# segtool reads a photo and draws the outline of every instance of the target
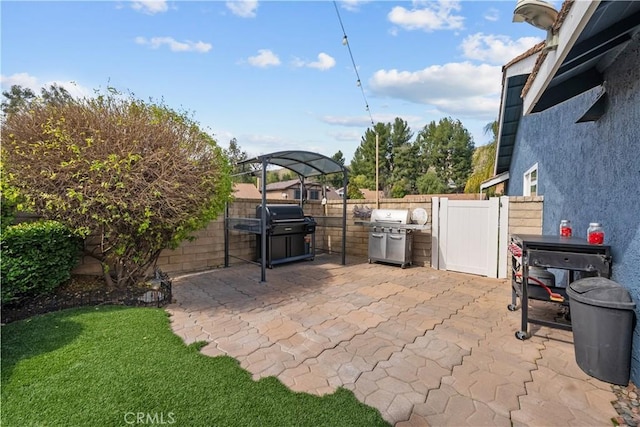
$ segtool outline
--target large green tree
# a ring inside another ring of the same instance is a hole
[[[447,187],[444,182],[440,180],[435,172],[431,170],[427,172],[421,176],[417,179],[417,186],[419,194],[442,194],[447,191]]]
[[[416,143],[419,148],[422,161],[433,169],[440,181],[446,184],[448,192],[457,192],[463,190],[468,177],[472,171],[472,158],[474,147],[471,135],[459,120],[455,120],[451,118],[443,118],[437,123],[433,120],[419,132],[416,138]]]
[[[25,106],[29,102],[36,98],[36,94],[31,89],[22,87],[18,85],[12,85],[9,91],[2,91],[3,99],[0,105],[2,112],[6,114],[16,111]],[[43,91],[48,89],[42,88]]]
[[[393,147],[394,162],[391,174],[391,189],[390,196],[396,198],[401,198],[408,194],[413,194],[417,193],[417,180],[422,169],[422,165],[418,156],[418,150],[417,145],[409,142]]]
[[[39,96],[32,90],[18,85],[12,85],[10,89],[2,92],[3,99],[0,105],[0,109],[5,115],[13,113],[25,108],[32,102],[38,98],[51,105],[61,105],[73,100],[73,98],[67,90],[63,87],[54,83],[48,86],[42,87]]]
[[[377,123],[373,129],[368,128],[365,132],[360,145],[355,152],[351,164],[352,175],[363,175],[366,179],[365,184],[367,189],[375,190],[376,160],[376,138],[378,142],[378,168],[379,184],[377,190],[383,190],[386,194],[390,194],[393,184],[392,172],[397,168],[396,159],[399,148],[411,143],[413,135],[406,121],[396,117],[393,123]]]
[[[226,156],[210,135],[206,134],[188,114],[176,111],[162,104],[146,102],[110,90],[93,98],[75,99],[54,92],[50,98],[39,96],[12,102],[9,98],[2,120],[2,144],[3,188],[9,188],[22,199],[22,206],[48,219],[57,220],[84,237],[92,237],[86,251],[101,263],[106,283],[113,287],[122,287],[140,282],[155,264],[161,251],[168,247],[175,247],[222,212],[231,192],[230,168]]]
[[[364,194],[359,189],[365,188],[366,176],[362,175],[351,176],[347,188],[347,197],[350,199],[364,199]]]
[[[343,185],[343,173],[335,173],[327,175],[327,182],[335,189],[340,189]],[[335,162],[343,166],[345,165],[345,159],[341,149],[331,156],[331,157]]]
[[[359,146],[356,149],[350,165],[352,176],[361,176],[359,184],[363,186],[362,188],[373,190],[375,186],[376,162],[376,138],[378,138],[379,155],[378,157],[380,164],[380,176],[384,173],[384,168],[382,160],[383,157],[385,142],[390,132],[390,127],[378,122],[373,129],[367,128]]]
[[[232,138],[229,143],[229,147],[224,150],[225,153],[228,158],[232,168],[232,177],[234,182],[243,183],[255,183],[255,179],[252,173],[256,169],[249,165],[241,165],[237,163],[247,160],[247,153],[243,151],[238,143],[236,138]]]

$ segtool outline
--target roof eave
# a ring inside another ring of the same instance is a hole
[[[544,60],[541,64],[531,84],[523,98],[523,115],[530,114],[567,56],[573,47],[579,36],[600,4],[602,0],[593,0],[589,1],[575,1],[557,32],[559,42],[557,48],[545,52],[546,56]]]
[[[507,99],[509,86],[509,78],[518,75],[529,75],[534,67],[537,55],[544,47],[544,42],[541,42],[503,66],[503,78],[501,99],[498,123],[498,134],[496,152],[493,171],[494,175],[499,174],[498,170],[499,164],[499,157],[501,146],[503,141],[504,127],[505,110],[511,102]],[[518,98],[521,95],[517,94]]]
[[[497,175],[496,175],[484,181],[480,184],[480,190],[481,192],[485,189],[492,187],[505,181],[509,180],[509,172],[507,171]]]

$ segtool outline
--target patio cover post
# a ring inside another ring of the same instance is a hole
[[[262,160],[261,181],[262,189],[262,193],[261,224],[260,230],[261,232],[261,282],[266,282],[266,268],[267,246],[266,223],[267,219],[266,202],[266,194],[267,166],[268,162],[266,157],[263,157]]]
[[[225,253],[224,258],[224,266],[229,268],[229,232],[228,228],[229,210],[229,206],[228,202],[225,202],[224,225],[224,249]]]
[[[347,202],[347,196],[348,174],[346,168],[343,171],[343,198],[342,221],[342,265],[346,265],[346,222],[347,208],[346,210]]]

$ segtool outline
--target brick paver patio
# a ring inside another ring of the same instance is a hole
[[[203,354],[232,356],[257,379],[274,375],[292,390],[322,395],[343,387],[351,390],[359,400],[378,409],[386,420],[398,426],[478,426],[482,425],[527,426],[607,426],[617,414],[610,402],[616,399],[609,384],[587,376],[576,366],[571,332],[533,326],[534,336],[523,342],[513,336],[520,326],[520,312],[509,312],[510,288],[507,281],[417,267],[405,269],[348,258],[348,265],[341,266],[337,257],[322,254],[315,261],[287,264],[267,271],[267,282],[261,284],[259,267],[243,265],[180,277],[173,281],[175,302],[168,307],[174,332],[186,342],[207,341]],[[549,305],[538,310],[557,311],[557,306]]]

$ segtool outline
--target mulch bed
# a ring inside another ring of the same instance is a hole
[[[73,277],[50,293],[27,299],[14,303],[2,305],[1,320],[2,324],[24,319],[40,314],[76,307],[110,304],[134,306],[161,306],[167,304],[171,298],[170,281],[168,292],[154,291],[147,287],[143,288],[129,288],[121,290],[109,290],[103,278],[99,276],[83,276],[79,275]]]

